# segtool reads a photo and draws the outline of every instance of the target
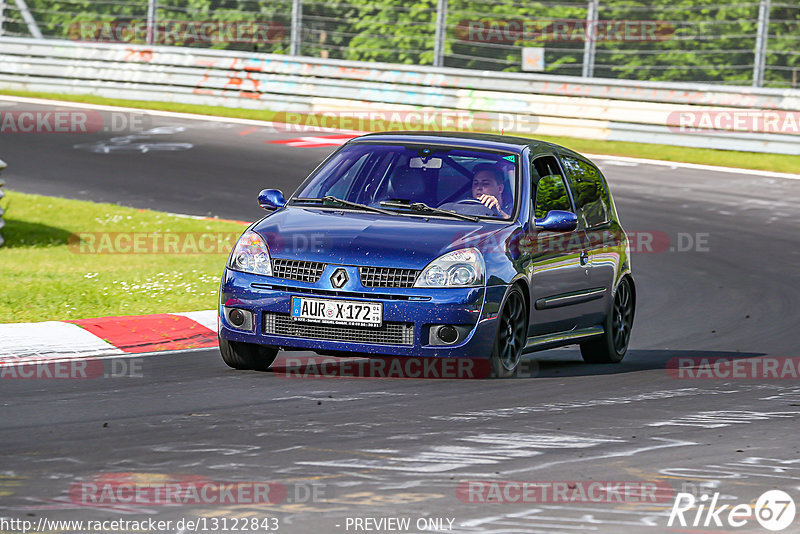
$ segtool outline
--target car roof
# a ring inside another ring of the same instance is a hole
[[[463,132],[421,132],[407,131],[405,132],[385,132],[371,133],[355,138],[351,142],[365,141],[410,142],[454,145],[477,148],[498,149],[519,153],[526,147],[530,147],[532,152],[560,150],[567,150],[560,146],[535,139],[494,134]]]

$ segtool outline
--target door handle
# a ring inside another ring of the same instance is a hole
[[[580,258],[580,264],[581,266],[585,266],[588,264],[589,260],[589,256],[588,252],[584,250],[585,251],[581,251],[579,258]]]

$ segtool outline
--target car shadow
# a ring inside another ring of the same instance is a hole
[[[524,356],[520,371],[515,378],[556,378],[595,375],[606,375],[658,370],[677,374],[679,365],[684,369],[698,369],[703,361],[707,363],[720,359],[735,360],[766,356],[766,353],[718,351],[666,350],[630,350],[622,362],[614,364],[593,364],[584,362],[578,349],[560,350]]]
[[[456,359],[437,358],[389,357],[355,355],[342,357],[322,356],[306,352],[282,355],[269,370],[277,376],[292,378],[448,379],[480,379],[490,376],[490,367],[487,359],[477,359],[467,362]],[[765,353],[714,351],[664,350],[631,350],[620,364],[591,364],[583,361],[579,349],[558,349],[525,356],[516,374],[508,379],[525,379],[558,378],[597,375],[608,375],[655,370],[660,370],[677,378],[695,378],[700,369],[709,372],[709,364],[722,358],[729,361],[765,356]],[[700,376],[705,379],[714,376]]]

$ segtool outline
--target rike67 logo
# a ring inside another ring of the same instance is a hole
[[[779,490],[769,490],[762,494],[756,501],[755,505],[743,503],[733,505],[729,504],[722,505],[718,503],[720,494],[716,493],[709,499],[709,495],[701,495],[698,500],[692,493],[678,493],[669,516],[667,526],[694,527],[731,527],[736,528],[745,526],[754,519],[764,528],[770,531],[782,531],[792,525],[796,512],[796,507],[794,501],[786,492]]]

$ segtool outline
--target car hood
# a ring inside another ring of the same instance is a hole
[[[446,218],[425,218],[405,215],[396,216],[365,212],[341,211],[302,207],[291,207],[276,212],[259,221],[253,229],[266,239],[272,258],[293,259],[348,265],[359,265],[422,269],[432,260],[449,251],[474,246],[480,247],[482,240],[509,225],[482,221],[478,222]]]

